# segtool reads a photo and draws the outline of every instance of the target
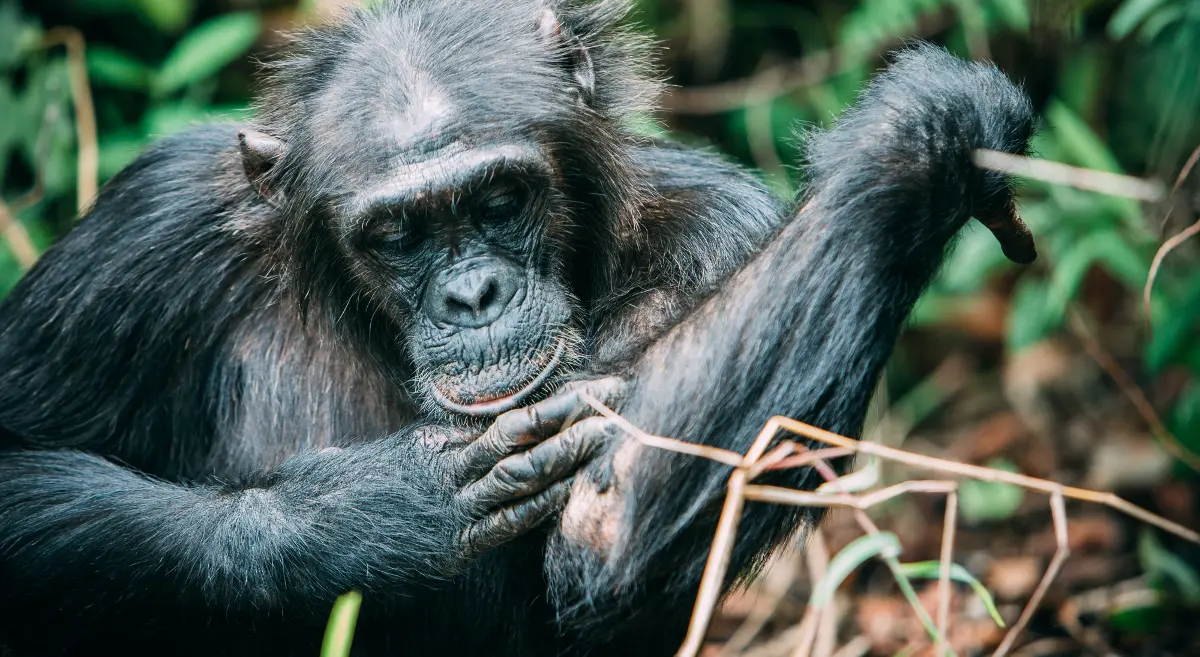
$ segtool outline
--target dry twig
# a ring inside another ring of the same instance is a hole
[[[1160,202],[1165,196],[1163,185],[1157,181],[1089,169],[987,149],[977,149],[972,152],[972,158],[975,165],[985,169],[1096,192],[1150,202]]]
[[[717,604],[728,567],[739,520],[746,500],[805,506],[845,506],[855,510],[857,520],[869,531],[878,531],[862,510],[908,492],[956,493],[957,485],[954,481],[909,481],[864,495],[826,494],[749,483],[751,473],[780,429],[852,452],[864,453],[911,466],[984,481],[1007,483],[1050,494],[1057,549],[1042,579],[1017,622],[1009,631],[993,657],[1002,657],[1010,649],[1038,606],[1069,553],[1064,499],[1068,498],[1101,504],[1194,543],[1200,544],[1200,533],[1144,510],[1110,493],[1096,492],[1010,472],[916,454],[877,444],[860,442],[789,418],[774,416],[766,423],[728,480],[726,496],[697,596],[692,618],[684,641],[676,657],[693,657],[698,654]],[[948,593],[948,563],[953,535],[944,528],[939,596]],[[683,450],[676,444],[684,442],[654,436],[663,442],[640,439],[644,444],[699,455],[712,448]],[[605,417],[621,417],[593,397],[583,394],[582,398]],[[823,460],[814,460],[813,467],[828,480],[835,481],[837,477]],[[930,632],[947,653],[944,626]],[[889,564],[902,587],[906,579],[896,566]],[[949,613],[943,609],[947,603],[939,599],[939,620]],[[928,628],[931,624],[923,607],[917,611]],[[801,649],[808,644],[808,632],[801,631]],[[724,457],[727,450],[716,450]],[[626,421],[621,426],[634,426]],[[816,626],[811,631],[815,640]]]
[[[1152,335],[1151,314],[1151,293],[1161,265],[1167,255],[1178,246],[1200,232],[1200,219],[1163,243],[1156,253],[1151,265],[1143,292],[1143,302],[1146,326],[1148,336]],[[1200,158],[1200,146],[1196,146],[1178,175],[1171,191],[1172,198],[1176,195]],[[1164,229],[1173,209],[1168,207],[1161,224]]]
[[[43,43],[45,47],[65,45],[67,53],[67,62],[78,143],[77,188],[77,212],[82,216],[95,198],[98,186],[98,145],[96,120],[85,61],[85,41],[81,31],[71,27],[58,27],[47,31]]]

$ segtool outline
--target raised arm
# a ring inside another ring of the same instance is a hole
[[[876,379],[910,310],[939,267],[955,234],[972,215],[995,227],[1007,254],[1026,263],[1033,258],[1032,240],[1014,225],[1013,200],[1003,177],[974,169],[969,154],[976,147],[1024,154],[1034,124],[1029,100],[994,67],[961,62],[940,49],[923,46],[899,54],[893,66],[871,83],[858,105],[846,112],[831,131],[810,135],[807,146],[807,189],[795,218],[743,270],[650,348],[630,372],[628,400],[620,410],[632,422],[650,432],[744,452],[770,415],[786,415],[845,435],[858,435]],[[679,640],[703,568],[729,466],[649,448],[625,438],[607,460],[576,484],[547,566],[560,606],[572,623],[615,638],[607,647],[618,651],[653,623],[666,649]],[[738,572],[799,527],[805,512],[788,507],[749,505],[742,521],[733,570]],[[814,474],[805,468],[780,474],[773,483],[804,488],[817,482]],[[629,615],[637,607],[663,610],[662,614]],[[644,604],[648,595],[660,604]]]

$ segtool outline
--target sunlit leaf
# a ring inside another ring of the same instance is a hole
[[[144,89],[153,75],[153,70],[133,57],[119,50],[102,45],[93,45],[86,50],[87,66],[90,81],[98,85],[129,89]]]
[[[1125,38],[1156,9],[1170,0],[1125,0],[1112,15],[1108,25],[1108,32],[1111,38],[1118,40]]]
[[[969,585],[984,604],[990,616],[998,626],[1004,628],[1006,624],[996,608],[994,600],[987,588],[963,567],[956,563],[951,563],[949,576],[951,580]],[[941,574],[941,561],[925,561],[901,564],[901,571],[910,578],[933,579],[939,579]]]
[[[173,33],[177,32],[186,26],[195,8],[195,0],[136,0],[136,4],[139,11],[145,18],[162,32]]]
[[[1185,17],[1188,6],[1181,2],[1176,4],[1159,9],[1152,14],[1143,22],[1141,27],[1138,31],[1138,38],[1144,44],[1153,43],[1165,29],[1182,21]]]
[[[813,589],[810,604],[819,607],[825,606],[833,599],[833,595],[845,579],[864,562],[873,557],[886,556],[899,556],[901,549],[899,539],[895,534],[888,532],[863,535],[850,543],[831,559],[825,574]]]
[[[164,61],[153,86],[154,92],[158,95],[169,94],[190,84],[213,76],[226,66],[246,53],[255,42],[261,30],[260,18],[252,12],[241,12],[218,16],[198,26],[181,39]]]
[[[959,493],[959,505],[961,514],[965,520],[972,523],[1002,520],[1009,518],[1019,509],[1024,497],[1024,489],[1015,485],[999,482],[991,482],[971,479],[961,482]],[[1013,472],[1019,471],[1014,464],[1006,459],[998,459],[987,464],[991,468]]]

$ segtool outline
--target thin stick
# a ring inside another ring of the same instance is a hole
[[[24,226],[4,202],[0,199],[0,233],[7,242],[14,257],[23,271],[30,269],[38,258],[38,251]]]
[[[98,188],[98,146],[96,120],[87,72],[85,56],[85,39],[78,29],[70,27],[58,27],[47,31],[43,42],[47,47],[60,44],[65,45],[79,150],[77,170],[77,208],[80,215],[84,214],[94,199]]]
[[[958,493],[957,486],[947,494],[946,508],[944,513],[943,530],[940,559],[938,592],[939,600],[937,625],[940,635],[944,640],[948,635],[949,614],[952,590],[951,589],[950,578],[957,519]],[[940,643],[937,647],[937,653],[941,655],[946,654],[948,646]]]
[[[815,587],[826,575],[829,562],[829,555],[828,548],[819,526],[814,532],[813,540],[805,554],[806,564],[808,568],[811,585]],[[800,624],[800,637],[793,652],[791,657],[810,657],[819,631],[819,624],[822,615],[820,609],[813,605],[807,605]]]
[[[815,641],[813,650],[815,657],[830,657],[836,646],[836,599],[831,599],[829,604],[817,610],[816,630]],[[811,563],[812,571],[820,577],[812,580],[814,584],[824,577],[828,570],[830,559],[828,548],[823,538],[813,544],[815,549],[811,550]]]
[[[603,416],[612,420],[621,428],[641,443],[651,447],[697,456],[736,467],[742,466],[744,460],[743,456],[732,451],[649,434],[634,425],[585,391],[579,389],[577,393],[581,399],[587,403]]]
[[[1111,493],[1078,488],[1003,470],[999,470],[916,454],[872,443],[862,443],[786,417],[774,416],[768,423],[797,435],[908,465],[985,481],[1007,483],[1051,494],[1059,492],[1065,497],[1104,505],[1193,543],[1200,544],[1200,533],[1144,510]]]
[[[972,152],[973,163],[982,168],[1085,190],[1150,202],[1160,202],[1165,196],[1163,185],[1158,181],[1071,166],[1059,163],[986,149],[977,149]]]
[[[1061,492],[1056,492],[1051,495],[1051,508],[1057,547],[1050,564],[1017,621],[1008,632],[992,657],[1004,657],[1012,648],[1016,640],[1029,622],[1044,598],[1051,584],[1059,573],[1064,562],[1070,554],[1064,497]]]
[[[756,465],[754,470],[771,471],[796,468],[810,465],[817,461],[840,458],[851,455],[854,451],[839,447],[810,450],[789,456],[773,464],[766,464],[766,457]]]
[[[1152,336],[1153,328],[1151,322],[1151,293],[1160,267],[1166,256],[1176,247],[1200,231],[1200,220],[1165,242],[1157,251],[1151,265],[1143,292],[1143,302],[1146,328],[1148,337]],[[1177,177],[1171,191],[1171,198],[1176,195],[1200,158],[1200,144],[1192,152]],[[1168,207],[1160,224],[1160,233],[1164,231],[1174,207]]]
[[[683,643],[676,653],[677,657],[694,657],[698,654],[723,588],[725,577],[732,554],[737,528],[744,505],[744,492],[747,482],[747,470],[738,467],[730,476],[727,487],[727,493],[699,588],[690,623]]]

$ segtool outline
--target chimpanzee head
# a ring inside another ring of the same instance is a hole
[[[583,246],[591,236],[619,231],[631,220],[639,185],[630,172],[628,117],[655,92],[636,62],[646,61],[643,42],[615,25],[625,12],[624,1],[571,5],[556,0],[380,1],[337,22],[299,35],[292,54],[272,67],[257,129],[239,134],[244,170],[261,196],[278,211],[281,268],[306,316],[316,301],[357,345],[375,352],[406,353],[422,397],[453,413],[496,415],[543,391],[579,350],[580,295],[586,293],[574,261],[593,257]]]

